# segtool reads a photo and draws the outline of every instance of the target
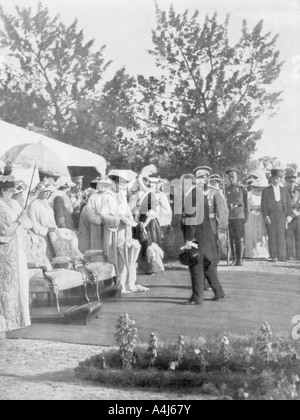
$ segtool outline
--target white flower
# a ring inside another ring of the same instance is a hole
[[[195,349],[195,351],[194,351],[196,355],[200,355],[201,352],[200,349]]]
[[[226,346],[230,345],[229,339],[225,336],[224,336],[221,341],[223,345],[228,345]]]
[[[178,362],[171,362],[169,368],[171,370],[175,371],[178,367]]]
[[[247,347],[245,350],[246,353],[250,356],[252,356],[254,353],[254,349],[251,347]]]

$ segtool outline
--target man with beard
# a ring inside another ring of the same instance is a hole
[[[189,265],[189,269],[191,275],[193,294],[187,305],[200,305],[203,301],[205,277],[206,277],[215,295],[213,300],[217,301],[226,298],[218,277],[217,268],[219,262],[219,258],[217,242],[217,237],[219,229],[226,229],[228,224],[228,210],[224,199],[218,190],[214,189],[209,186],[209,181],[212,170],[208,167],[202,166],[195,169],[194,173],[196,177],[196,186],[190,191],[185,200],[183,219],[183,232],[186,243],[184,247],[185,250],[190,250],[194,247],[198,247],[198,259],[196,264]]]

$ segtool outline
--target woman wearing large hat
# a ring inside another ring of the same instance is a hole
[[[0,316],[3,321],[5,331],[9,331],[26,327],[30,325],[29,304],[29,285],[25,247],[24,228],[26,223],[27,215],[12,197],[15,192],[15,179],[5,171],[4,174],[0,173]]]
[[[132,227],[136,225],[127,200],[127,190],[128,184],[132,179],[130,171],[122,170],[113,170],[107,175],[112,182],[111,187],[106,190],[102,198],[100,217],[103,228],[103,249],[107,254],[110,262],[116,265],[122,293],[128,293],[138,291],[147,291],[147,289],[137,285],[137,277],[136,264],[140,250],[140,243],[132,237]]]
[[[262,191],[268,187],[268,181],[263,171],[259,172],[256,171],[256,178],[253,178],[251,184],[251,191],[248,192],[248,200],[250,208],[249,218],[245,226],[245,254],[246,258],[262,258],[264,259],[269,258],[268,237],[267,231],[261,209]]]

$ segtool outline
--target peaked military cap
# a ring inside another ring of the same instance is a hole
[[[196,168],[193,171],[194,175],[195,173],[196,178],[197,176],[206,174],[210,176],[212,171],[212,169],[210,167],[206,166],[200,166]]]

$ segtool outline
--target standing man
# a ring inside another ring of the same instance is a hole
[[[229,231],[231,250],[233,260],[231,266],[243,266],[243,260],[245,244],[245,223],[247,223],[249,216],[249,211],[248,194],[247,189],[239,184],[238,181],[239,170],[235,168],[232,168],[226,171],[229,181],[229,186],[225,188],[225,196],[229,212]]]
[[[79,224],[80,218],[81,208],[83,201],[84,192],[83,191],[83,176],[77,176],[72,179],[72,182],[75,184],[71,191],[70,196],[73,206],[73,219],[74,227],[77,231],[79,228]]]
[[[217,301],[225,298],[224,292],[219,280],[217,270],[219,259],[216,237],[219,229],[226,229],[228,224],[228,212],[225,201],[218,190],[209,188],[209,181],[212,169],[208,167],[202,166],[195,169],[194,173],[196,177],[196,185],[188,194],[185,200],[183,219],[183,232],[186,243],[184,249],[192,249],[193,246],[198,246],[198,263],[194,265],[189,266],[191,276],[193,293],[188,305],[200,305],[203,301],[205,278],[206,277],[215,295],[213,300]]]
[[[269,239],[269,249],[272,262],[282,261],[286,261],[286,241],[285,237],[287,224],[289,224],[292,220],[292,213],[291,199],[287,190],[287,189],[280,186],[282,178],[282,171],[278,169],[271,169],[271,185],[262,192],[262,213],[267,227]]]
[[[287,258],[292,261],[295,257],[295,250],[296,252],[296,260],[300,262],[300,189],[296,182],[297,178],[297,173],[292,170],[287,170],[285,178],[289,197],[291,201],[292,211],[292,221],[288,225],[286,234],[287,250]]]
[[[210,185],[218,190],[220,190],[221,191],[223,187],[223,180],[221,176],[217,174],[212,174],[210,178]]]

